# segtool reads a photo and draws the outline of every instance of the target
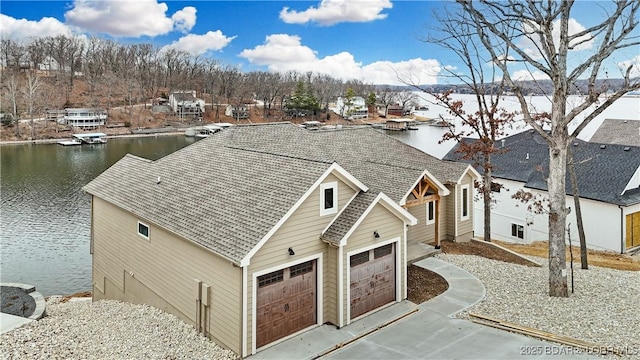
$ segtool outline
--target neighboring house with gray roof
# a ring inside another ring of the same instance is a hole
[[[473,181],[479,174],[467,164],[439,160],[371,128],[332,130],[309,130],[287,123],[232,127],[153,162],[129,154],[84,187],[92,197],[91,248],[93,259],[93,300],[108,298],[153,305],[174,314],[239,355],[248,356],[284,338],[328,322],[340,327],[385,305],[406,299],[407,262],[417,255],[413,249],[436,245],[445,238],[464,242],[473,236]]]
[[[597,250],[607,250],[623,253],[640,248],[640,147],[589,142],[575,140],[571,146],[574,158],[581,208],[588,247]],[[546,215],[533,213],[527,210],[527,206],[511,196],[521,189],[543,197],[547,196],[547,186],[545,175],[548,171],[548,147],[544,139],[538,134],[531,130],[505,138],[503,145],[508,152],[492,155],[494,181],[503,187],[491,193],[496,202],[492,205],[491,222],[491,237],[498,240],[525,243],[536,241],[548,241],[548,220]],[[475,201],[475,217],[474,229],[477,236],[484,234],[482,198]],[[571,229],[571,241],[577,244],[579,240],[574,210],[570,212],[567,221]],[[571,186],[570,175],[567,171],[566,185],[567,207],[574,208],[573,192]],[[455,147],[444,158],[454,160],[460,157]]]
[[[640,147],[640,120],[605,119],[590,139],[590,142],[623,145]]]

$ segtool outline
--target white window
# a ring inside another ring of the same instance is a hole
[[[337,182],[328,182],[330,183],[320,184],[320,215],[326,215],[333,214],[337,213],[338,204],[337,203]]]
[[[138,223],[138,234],[146,239],[149,239],[149,226],[143,223],[139,222]]]
[[[461,186],[461,220],[465,220],[469,219],[470,211],[470,189],[468,184],[466,184]]]
[[[429,225],[435,223],[435,201],[430,201],[426,203],[426,224]]]
[[[511,223],[511,228],[512,236],[515,237],[519,239],[524,239],[524,227],[523,225]]]

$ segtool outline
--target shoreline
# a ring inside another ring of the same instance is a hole
[[[171,132],[158,132],[135,134],[114,134],[105,136],[107,139],[118,138],[124,138],[147,137],[169,136],[184,135],[185,131],[175,131]],[[25,140],[18,140],[0,141],[0,146],[23,145],[31,144],[35,145],[46,144],[56,144],[60,141],[64,140],[66,138],[56,138],[52,139],[47,139]]]

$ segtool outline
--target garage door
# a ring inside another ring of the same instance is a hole
[[[350,315],[352,319],[395,300],[396,287],[395,280],[395,262],[394,247],[392,243],[378,248],[353,255],[350,258],[350,290],[351,310]]]
[[[258,277],[256,324],[256,344],[258,348],[303,329],[316,324],[316,261],[312,260],[267,274]]]

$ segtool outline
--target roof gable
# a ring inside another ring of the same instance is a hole
[[[380,204],[408,225],[414,225],[418,222],[416,218],[390,198],[383,193],[361,192],[338,214],[332,223],[322,233],[321,238],[337,246],[345,246],[348,239],[377,204]]]
[[[287,220],[311,195],[330,174],[334,175],[344,182],[360,191],[365,191],[369,189],[366,186],[352,176],[336,163],[333,163],[307,190],[296,202],[283,217],[281,217],[278,221],[240,261],[240,266],[245,266],[250,264],[250,260]]]

